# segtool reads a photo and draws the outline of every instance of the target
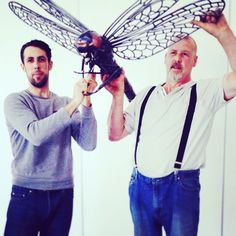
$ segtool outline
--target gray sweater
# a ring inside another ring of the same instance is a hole
[[[73,188],[72,151],[71,146],[72,138],[79,144],[81,148],[88,151],[92,150],[96,147],[97,137],[97,123],[94,115],[92,109],[83,106],[81,112],[78,110],[70,117],[63,107],[71,100],[66,97],[60,97],[52,93],[50,98],[46,99],[41,97],[34,96],[27,91],[21,91],[23,92],[10,94],[5,100],[4,107],[6,122],[9,132],[13,155],[12,168],[13,184],[27,188],[47,190]]]

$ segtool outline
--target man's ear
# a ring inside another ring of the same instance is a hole
[[[25,71],[25,67],[23,63],[20,64],[20,65],[23,71]]]
[[[167,53],[165,53],[164,58],[164,63],[166,66],[166,61]]]
[[[50,61],[49,64],[49,70],[51,70],[53,66],[53,61]]]
[[[197,63],[198,59],[198,58],[197,54],[194,59],[194,63],[193,66],[195,67]]]

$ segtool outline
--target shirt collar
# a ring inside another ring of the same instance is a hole
[[[195,84],[197,83],[193,81],[190,81],[182,85],[177,87],[170,93],[168,94],[173,94],[181,90],[185,89],[185,90],[191,87]],[[157,93],[161,95],[161,97],[164,97],[168,95],[165,90],[163,86],[165,84],[159,84],[157,87]]]

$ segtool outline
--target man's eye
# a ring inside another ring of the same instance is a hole
[[[189,56],[189,53],[185,52],[182,54],[185,56]]]
[[[31,63],[29,62],[33,62],[33,59],[32,58],[28,58],[27,61],[27,62]]]
[[[43,57],[41,57],[37,60],[40,62],[45,62],[47,60]]]

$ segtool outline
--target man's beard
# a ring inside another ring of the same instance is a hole
[[[180,62],[174,62],[171,66],[169,70],[168,75],[169,80],[170,80],[176,83],[180,81],[183,77],[182,66]]]
[[[42,88],[47,84],[48,80],[48,76],[44,76],[44,78],[39,82],[35,82],[37,81],[32,78],[30,81],[30,82],[33,86],[38,88]]]
[[[178,74],[171,72],[169,72],[168,75],[168,79],[174,82],[179,82],[182,78],[183,77],[182,73],[180,74],[179,72]]]

